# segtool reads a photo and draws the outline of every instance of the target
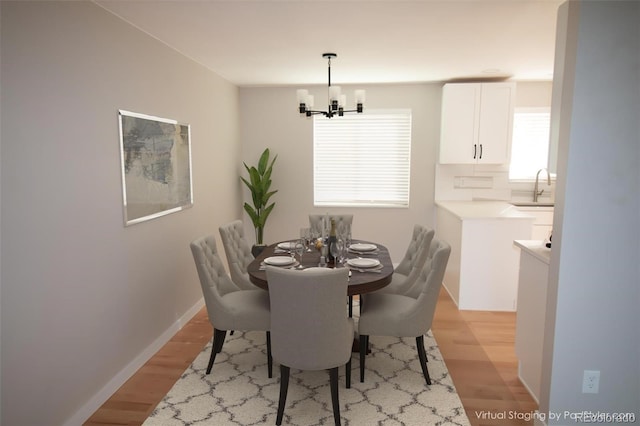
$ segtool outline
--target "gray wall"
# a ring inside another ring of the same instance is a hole
[[[89,414],[81,411],[112,392],[115,381],[126,379],[152,349],[173,333],[200,302],[201,292],[188,245],[191,239],[209,232],[217,234],[217,226],[240,216],[238,88],[90,2],[2,2],[1,32],[2,69],[1,192],[2,274],[1,279],[2,425],[78,424]],[[193,169],[194,208],[126,228],[123,224],[117,109],[122,109],[175,119],[191,125]]]
[[[542,413],[561,412],[561,417],[550,424],[571,424],[573,420],[564,416],[565,412],[599,411],[604,413],[631,412],[640,418],[640,311],[638,307],[640,303],[640,168],[640,40],[639,36],[640,6],[639,2],[586,1],[564,3],[559,10],[558,47],[563,52],[554,77],[554,98],[561,100],[556,132],[559,139],[557,190],[549,284],[540,409]],[[599,394],[582,394],[583,370],[601,370]]]

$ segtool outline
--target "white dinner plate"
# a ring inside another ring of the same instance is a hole
[[[278,244],[277,245],[278,248],[285,250],[294,250],[296,245],[296,242],[290,241],[292,242],[282,242]]]
[[[353,243],[355,244],[351,244],[349,248],[352,250],[357,251],[364,252],[373,251],[377,249],[377,247],[375,244],[361,243]]]
[[[276,266],[285,266],[290,265],[296,261],[292,258],[288,256],[271,256],[273,257],[268,257],[264,259],[264,263],[269,265]]]
[[[365,258],[355,258],[353,259],[348,259],[347,262],[350,266],[358,268],[373,268],[379,266],[380,264],[379,260],[375,259]]]

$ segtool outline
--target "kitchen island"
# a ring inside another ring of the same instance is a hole
[[[517,299],[519,252],[513,245],[513,240],[530,239],[534,217],[520,211],[509,203],[502,201],[437,201],[437,215],[436,236],[448,242],[451,246],[451,252],[443,284],[460,310],[516,311]]]
[[[544,241],[534,240],[515,240],[514,245],[521,249],[520,262],[518,296],[518,306],[516,324],[516,334],[515,351],[519,362],[518,367],[518,374],[521,381],[535,400],[539,402],[541,382],[542,360],[549,265],[551,249],[546,247]]]

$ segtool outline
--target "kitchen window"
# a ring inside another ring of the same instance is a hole
[[[362,114],[347,115],[330,119],[320,116],[314,117],[314,206],[364,206],[387,207],[409,207],[409,197],[411,138],[411,110],[368,110]]]
[[[550,108],[542,107],[544,108],[516,108],[514,112],[511,158],[509,173],[509,180],[534,180],[536,175],[537,171],[548,166],[548,160],[550,133]]]

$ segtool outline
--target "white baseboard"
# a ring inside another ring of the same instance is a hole
[[[444,288],[449,295],[455,306],[460,310],[458,303],[444,281],[444,278],[443,280],[442,287]]]
[[[197,314],[204,305],[204,298],[201,298],[183,315],[178,319],[153,342],[146,348],[127,365],[114,377],[97,393],[63,424],[65,426],[75,426],[83,424],[96,411],[134,374],[178,332],[187,323]]]
[[[518,378],[521,383],[525,388],[536,403],[537,404],[539,405],[539,401],[537,396],[536,395],[532,390],[526,381],[523,379],[521,369],[521,364],[522,363],[518,362]]]

